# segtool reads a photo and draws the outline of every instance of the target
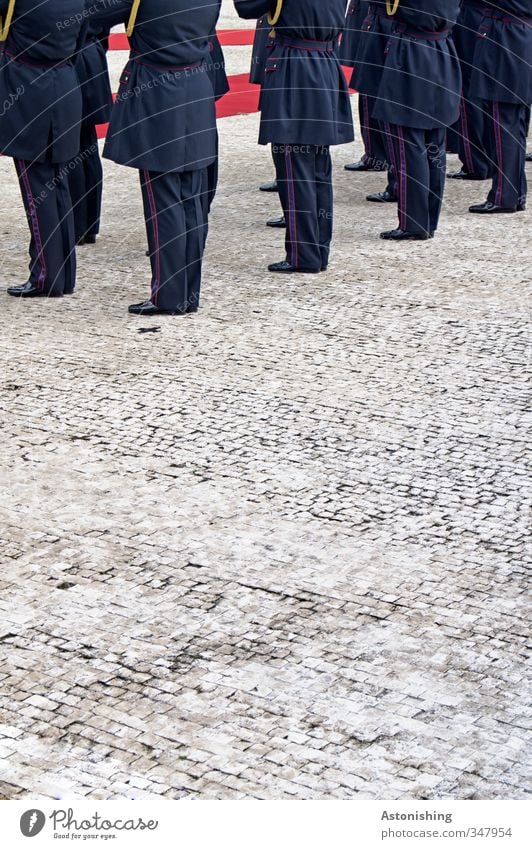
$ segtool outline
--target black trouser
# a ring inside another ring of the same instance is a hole
[[[462,95],[460,105],[459,130],[459,157],[466,172],[484,179],[490,176],[492,168],[486,146],[486,116],[484,112],[485,105],[481,102],[466,98]]]
[[[140,177],[152,272],[151,301],[162,310],[196,310],[199,304],[202,260],[204,251],[206,218],[202,197],[202,191],[205,185],[205,168],[196,171],[164,172],[140,171]]]
[[[68,163],[58,164],[47,162],[31,162],[18,159],[14,160],[30,231],[30,282],[36,285],[44,292],[58,294],[73,291],[75,285],[76,269],[74,222],[68,182]]]
[[[293,266],[307,268],[323,268],[327,267],[332,236],[333,214],[332,164],[329,147],[320,145],[286,144],[279,143],[271,145],[279,187],[279,194],[287,225],[286,234],[286,258]]]
[[[371,116],[377,99],[360,93],[358,102],[359,119],[362,138],[364,145],[364,151],[363,160],[370,167],[386,169],[389,164],[388,151],[385,139],[382,132],[382,124]]]
[[[442,203],[445,180],[446,157],[444,128],[426,129],[407,127],[390,124],[390,137],[393,143],[397,185],[399,224],[400,229],[414,233],[432,233],[437,229]]]
[[[488,101],[483,104],[487,117],[488,129],[486,139],[492,164],[492,187],[488,195],[488,200],[497,205],[507,208],[514,208],[526,202],[527,186],[525,171],[527,114],[529,108],[525,105]]]
[[[99,233],[103,179],[103,171],[99,151],[96,129],[94,125],[82,125],[81,129],[80,148],[79,154],[71,161],[69,169],[69,180],[74,216],[76,242],[85,236],[95,236]]]

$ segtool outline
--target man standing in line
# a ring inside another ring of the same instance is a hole
[[[473,68],[467,97],[482,101],[487,124],[486,141],[491,162],[492,187],[485,202],[470,207],[469,212],[480,214],[513,213],[525,210],[527,190],[525,171],[526,142],[529,105],[532,100],[532,0],[486,0],[484,17],[481,23],[473,60]]]
[[[0,102],[11,104],[0,118],[0,153],[13,157],[30,231],[30,279],[22,285],[8,288],[8,294],[19,298],[57,297],[74,292],[76,269],[74,222],[68,182],[68,163],[79,152],[82,103],[78,78],[71,57],[75,56],[84,9],[84,0],[72,0],[67,4],[62,0],[16,0],[0,0],[0,91]]]
[[[351,109],[348,90],[336,53],[338,39],[344,25],[344,4],[342,0],[279,0],[235,0],[235,7],[241,17],[251,19],[268,13],[275,30],[274,44],[266,61],[261,99],[261,119],[259,144],[272,144],[280,196],[286,221],[286,259],[268,265],[269,271],[286,274],[297,272],[316,273],[327,269],[332,233],[333,206],[331,145],[347,143],[354,139]]]
[[[129,313],[147,316],[161,314],[184,315],[198,311],[206,223],[203,193],[208,183],[205,171],[217,158],[217,139],[214,91],[209,72],[210,42],[219,16],[221,0],[196,0],[192,8],[188,0],[150,0],[139,4],[138,0],[95,0],[91,8],[95,20],[104,27],[126,22],[131,46],[130,58],[122,73],[117,98],[113,108],[103,157],[139,170],[152,274],[150,299],[129,307]]]
[[[461,87],[461,70],[451,34],[459,11],[459,0],[410,0],[392,5],[386,0],[379,0],[379,6],[394,10],[389,15],[393,22],[392,30],[373,116],[388,123],[393,144],[398,194],[399,227],[381,233],[381,238],[394,241],[431,239],[438,226],[444,191],[446,153],[445,149],[446,129],[458,118]]]

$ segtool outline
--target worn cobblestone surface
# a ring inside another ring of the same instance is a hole
[[[392,246],[378,241],[378,231],[393,222],[395,212],[363,203],[365,193],[381,187],[381,175],[349,176],[341,168],[360,148],[336,151],[337,222],[333,258],[328,275],[285,281],[264,274],[265,261],[282,257],[282,235],[263,229],[264,217],[276,211],[276,202],[255,189],[271,173],[267,152],[256,147],[256,115],[222,120],[222,176],[208,247],[203,304],[198,316],[157,321],[160,333],[138,333],[149,322],[126,317],[125,307],[147,292],[147,264],[136,174],[106,163],[105,225],[97,247],[79,250],[79,293],[59,302],[21,303],[2,296],[2,547],[0,651],[0,794],[6,797],[175,798],[522,798],[529,793],[530,690],[526,673],[528,618],[526,571],[527,497],[526,440],[528,340],[525,294],[530,282],[530,214],[471,222],[466,205],[483,197],[485,185],[449,186],[441,234],[431,243]],[[1,254],[4,282],[21,281],[26,261],[26,230],[11,162],[2,160]]]

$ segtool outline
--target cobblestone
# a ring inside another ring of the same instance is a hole
[[[0,795],[5,797],[172,798],[521,798],[529,793],[530,698],[526,680],[528,499],[526,458],[528,337],[524,289],[530,281],[529,213],[494,221],[469,221],[466,210],[479,186],[448,186],[441,235],[431,243],[389,247],[376,236],[394,217],[362,199],[381,185],[382,175],[349,176],[341,169],[361,148],[335,152],[336,231],[330,272],[315,279],[280,281],[264,274],[265,261],[282,257],[280,236],[262,226],[277,204],[255,190],[272,173],[267,153],[256,148],[256,115],[221,120],[221,181],[209,238],[202,309],[193,319],[161,320],[159,334],[138,334],[145,321],[126,317],[125,305],[145,295],[148,280],[137,175],[107,163],[103,232],[96,246],[79,251],[79,293],[58,303],[3,301],[2,476],[0,667]],[[10,161],[0,160],[3,191],[1,259],[5,282],[21,282],[27,230]]]

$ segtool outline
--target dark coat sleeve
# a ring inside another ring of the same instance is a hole
[[[244,19],[257,19],[267,13],[275,10],[276,6],[276,0],[234,0],[235,7],[238,15]]]

